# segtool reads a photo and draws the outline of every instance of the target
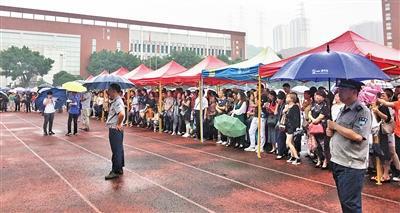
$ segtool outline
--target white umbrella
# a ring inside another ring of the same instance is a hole
[[[290,90],[292,90],[294,92],[302,94],[306,91],[310,89],[309,87],[303,85],[299,85],[294,87]]]
[[[15,91],[17,93],[21,93],[26,91],[26,89],[21,87],[17,87],[12,90]]]

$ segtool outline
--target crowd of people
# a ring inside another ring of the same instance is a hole
[[[27,112],[36,111],[35,101],[37,96],[37,93],[33,92],[20,92],[22,93],[6,92],[8,93],[4,93],[9,97],[1,96],[0,97],[0,111],[4,112],[11,111],[19,112],[22,111]]]
[[[299,165],[302,160],[301,156],[308,156],[314,163],[316,168],[328,169],[331,156],[330,149],[330,138],[326,134],[328,120],[336,120],[344,105],[337,94],[333,93],[322,87],[313,87],[299,95],[291,90],[290,85],[285,83],[280,90],[273,90],[262,87],[260,98],[256,89],[245,91],[238,89],[221,89],[217,91],[209,89],[202,92],[204,97],[200,98],[199,90],[186,90],[179,88],[168,90],[164,88],[161,92],[161,102],[159,102],[159,90],[133,89],[121,95],[126,107],[125,125],[147,128],[157,132],[161,126],[163,132],[167,134],[200,139],[200,119],[203,119],[203,139],[208,142],[213,141],[218,145],[240,149],[249,152],[258,152],[257,136],[260,135],[261,152],[265,152],[276,155],[276,160],[286,160],[288,164]],[[400,106],[396,101],[400,96],[400,86],[394,90],[386,89],[377,95],[376,102],[367,104],[377,122],[381,124],[375,132],[371,132],[370,147],[371,155],[376,155],[381,158],[383,173],[381,182],[400,181],[400,165],[398,156],[400,155],[400,120],[396,118],[397,110]],[[68,94],[67,108],[68,114],[67,136],[76,135],[78,131],[78,118],[80,118],[81,130],[89,131],[90,127],[89,123],[90,117],[100,120],[107,118],[109,112],[110,100],[106,92],[71,93]],[[247,134],[236,138],[225,136],[214,127],[214,119],[223,113],[237,118],[247,126]],[[31,93],[10,94],[7,100],[1,99],[1,110],[6,111],[24,111],[28,112],[37,110],[34,104],[37,94]],[[43,102],[45,106],[42,110],[45,120],[43,128],[45,136],[54,134],[52,126],[55,110],[51,91]],[[261,100],[261,124],[259,125],[257,102]],[[377,150],[373,144],[373,136],[378,137],[380,144]],[[375,171],[375,164],[371,157],[370,169]],[[370,179],[377,181],[374,175]]]

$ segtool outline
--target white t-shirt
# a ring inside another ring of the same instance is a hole
[[[202,106],[203,110],[207,108],[208,108],[208,102],[207,98],[203,97],[202,100]],[[200,110],[200,101],[198,96],[195,101],[194,110]]]
[[[57,110],[55,110],[55,106],[54,104],[56,99],[54,98],[52,98],[51,102],[46,105],[45,104],[47,99],[48,101],[48,98],[45,98],[43,102],[43,103],[45,106],[44,113],[53,113]]]

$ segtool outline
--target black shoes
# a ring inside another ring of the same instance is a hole
[[[105,175],[105,180],[110,180],[118,178],[122,175],[123,175],[123,170],[122,170],[118,172],[111,171],[106,177]]]
[[[54,135],[55,134],[52,130],[51,132],[50,130],[49,135]]]
[[[43,136],[48,136],[48,134],[49,133],[45,132],[44,131]]]

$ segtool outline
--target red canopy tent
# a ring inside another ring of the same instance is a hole
[[[216,69],[222,67],[227,66],[227,64],[219,59],[213,56],[208,56],[190,69],[186,71],[176,75],[170,75],[163,77],[163,84],[186,85],[198,85],[199,82],[201,78],[201,74],[204,69]],[[219,84],[221,80],[210,78],[204,83],[209,84]]]
[[[89,78],[86,79],[86,81],[91,79],[95,76],[91,75],[87,77]]]
[[[128,73],[124,75],[124,77],[131,81],[136,80],[134,79],[139,79],[143,76],[153,71],[153,70],[149,68],[143,64],[139,65],[139,66]]]
[[[264,65],[260,67],[259,74],[262,77],[270,77],[274,75],[278,70],[288,62],[297,57],[301,55],[326,51],[327,51],[328,44],[331,51],[336,51],[347,52],[355,54],[359,54],[365,56],[373,62],[384,71],[387,75],[400,75],[400,51],[395,49],[389,48],[379,44],[370,41],[351,31],[348,31],[336,38],[322,45],[294,56],[288,58],[280,61]]]
[[[129,71],[128,69],[124,67],[121,67],[112,73],[110,74],[113,75],[123,76],[129,72]]]
[[[187,70],[186,68],[179,64],[174,61],[171,61],[162,67],[154,71],[144,75],[138,79],[134,79],[132,82],[137,85],[150,86],[159,85],[161,81],[162,84],[163,82],[163,78],[169,76],[173,76],[181,73]]]

